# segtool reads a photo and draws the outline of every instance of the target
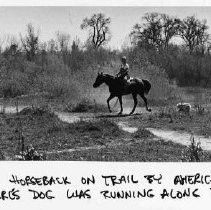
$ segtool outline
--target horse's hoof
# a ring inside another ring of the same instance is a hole
[[[122,112],[119,112],[118,115],[122,115]]]
[[[135,112],[130,112],[129,115],[131,115]]]
[[[113,113],[111,112],[113,111],[109,110],[110,113]]]
[[[153,110],[149,108],[149,109],[146,110],[149,112],[151,112]]]

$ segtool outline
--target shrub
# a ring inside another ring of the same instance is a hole
[[[93,101],[91,101],[87,99],[83,99],[75,105],[71,104],[73,103],[67,105],[64,111],[71,112],[103,112],[107,111],[107,107],[105,105],[97,104],[95,100]]]
[[[201,143],[200,142],[196,142],[193,135],[192,137],[191,135],[190,140],[190,144],[186,149],[182,151],[182,161],[195,162],[203,161],[203,151],[201,147]]]
[[[23,153],[21,151],[20,154],[15,156],[15,159],[29,161],[35,161],[42,160],[46,160],[46,155],[44,154],[42,154],[38,152],[37,151],[31,144],[30,147],[29,145]]]

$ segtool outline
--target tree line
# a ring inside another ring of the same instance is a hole
[[[210,41],[209,43],[210,36],[208,32],[208,26],[206,20],[201,20],[197,19],[194,15],[186,17],[182,20],[165,14],[153,13],[147,13],[142,17],[143,23],[141,24],[136,24],[133,28],[132,32],[130,34],[132,38],[132,42],[135,44],[147,45],[148,47],[152,46],[158,48],[164,48],[164,49],[168,48],[173,38],[181,38],[183,42],[181,43],[189,50],[190,54],[199,50],[203,53],[210,50]]]
[[[136,23],[133,27],[130,33],[131,43],[134,46],[138,45],[150,48],[151,47],[167,49],[174,38],[179,38],[183,41],[180,44],[184,46],[189,50],[190,54],[200,50],[202,53],[209,52],[210,48],[210,35],[208,32],[208,26],[206,20],[199,20],[194,15],[186,17],[182,20],[178,18],[170,16],[166,14],[156,13],[146,13],[142,18],[141,23]],[[11,42],[9,47],[14,55],[19,46],[26,54],[28,60],[33,60],[35,55],[40,47],[40,50],[57,51],[63,52],[69,50],[70,34],[58,31],[56,34],[56,40],[52,39],[46,43],[40,43],[39,36],[39,32],[35,30],[32,24],[27,24],[27,32],[25,36],[20,35],[21,45],[14,39]],[[85,45],[91,45],[96,48],[102,47],[108,43],[111,38],[110,26],[111,22],[111,18],[104,15],[106,14],[98,13],[99,14],[94,14],[90,17],[84,18],[80,26],[82,30],[89,30],[89,35]],[[72,43],[74,46],[79,44],[79,38]]]
[[[123,53],[127,55],[131,64],[135,62],[133,54],[138,52],[140,56],[144,56],[152,64],[164,69],[170,79],[175,79],[179,85],[200,85],[201,82],[207,86],[209,82],[209,76],[211,72],[209,69],[210,63],[210,35],[208,32],[208,26],[206,20],[200,20],[193,15],[182,19],[159,13],[146,13],[138,23],[131,27],[129,34],[131,45],[120,51],[112,50],[105,47],[112,37],[110,29],[112,19],[101,13],[97,13],[83,19],[80,26],[82,30],[88,31],[88,36],[85,45],[81,43],[80,39],[76,38],[71,42],[71,34],[59,31],[55,32],[56,38],[45,42],[41,42],[40,37],[40,32],[31,24],[26,25],[26,35],[20,35],[20,40],[12,38],[5,49],[1,51],[1,56],[6,57],[10,56],[17,57],[23,57],[28,61],[40,66],[44,69],[47,64],[49,55],[56,55],[66,65],[70,68],[72,73],[82,71],[85,67],[95,64],[105,65],[109,64],[113,65],[112,62],[116,62]],[[187,79],[191,83],[187,84]]]

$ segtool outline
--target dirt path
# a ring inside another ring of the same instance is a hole
[[[134,117],[132,116],[128,116],[126,115],[125,117],[119,116],[114,113],[109,115],[103,114],[97,113],[99,114],[89,113],[73,113],[59,112],[55,112],[55,113],[63,122],[72,123],[76,122],[80,120],[92,120],[96,118],[106,117],[107,118],[115,118],[115,121],[119,127],[121,129],[125,131],[130,133],[134,133],[138,131],[138,127],[130,125],[130,117]],[[158,139],[162,139],[166,141],[172,141],[172,142],[181,144],[186,146],[190,145],[190,141],[191,133],[186,132],[182,131],[178,131],[162,129],[158,129],[151,127],[149,128],[145,128],[149,131],[155,136],[156,136],[155,140]],[[99,146],[83,147],[78,148],[61,150],[57,150],[49,152],[47,153],[57,153],[70,152],[79,151],[90,150],[95,149],[96,150],[104,148],[108,146],[117,146],[117,144],[112,143],[108,145]],[[211,137],[207,138],[198,135],[194,135],[195,140],[201,142],[201,146],[203,150],[211,151]],[[5,107],[5,113],[16,113],[17,111],[16,106],[7,106],[9,107]],[[147,113],[144,108],[143,108],[138,107],[136,113]],[[126,114],[130,112],[130,108],[125,108],[124,114]],[[17,109],[20,111],[26,107],[22,106],[21,106]],[[4,109],[2,108],[4,107],[0,106],[0,110]],[[156,112],[156,110],[153,111]]]
[[[158,129],[152,128],[147,128],[151,133],[160,138],[167,141],[171,141],[177,143],[187,146],[191,144],[190,143],[191,134],[187,132],[181,132],[169,130]],[[207,138],[204,137],[199,135],[194,135],[194,138],[196,142],[200,142],[201,143],[201,147],[202,149],[207,151],[211,151],[211,137]]]
[[[153,140],[162,139],[166,141],[172,141],[172,142],[181,144],[186,146],[190,145],[190,138],[192,134],[187,132],[180,132],[172,130],[159,129],[153,128],[145,128],[149,131],[155,136],[158,137]],[[121,117],[116,116],[117,119],[116,122],[120,129],[130,133],[134,133],[138,131],[138,127],[132,126],[130,125],[130,121],[128,116],[124,117],[124,121],[121,121]],[[194,135],[194,137],[197,142],[200,141],[202,149],[207,151],[211,151],[211,137],[207,138],[198,135]],[[70,123],[74,122],[81,119],[79,115],[73,115],[68,113],[68,114],[63,113],[58,115],[62,121],[64,121]],[[95,117],[94,115],[88,114],[86,115],[88,116],[83,116],[85,120],[86,119],[91,119]]]
[[[99,150],[107,148],[113,148],[123,145],[127,144],[131,144],[132,139],[128,139],[124,138],[126,139],[121,139],[122,142],[118,141],[112,141],[108,143],[105,145],[97,145],[86,147],[80,147],[71,149],[55,150],[45,152],[45,154],[50,155],[48,154],[53,154],[58,153],[56,154],[63,153],[71,153],[75,152],[79,151],[78,152],[90,150]]]

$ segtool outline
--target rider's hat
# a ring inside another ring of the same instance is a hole
[[[126,56],[124,56],[123,55],[122,60],[126,60]]]

